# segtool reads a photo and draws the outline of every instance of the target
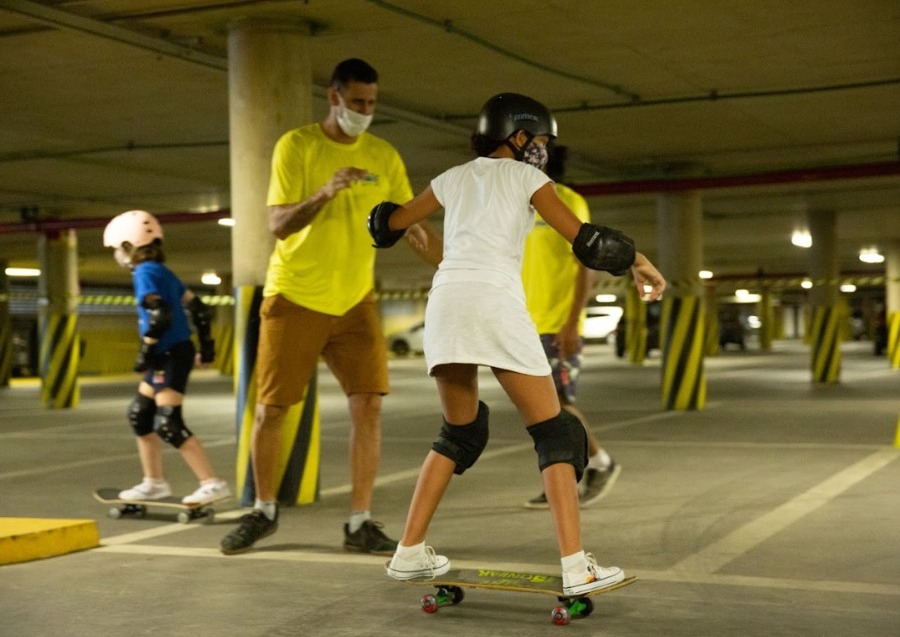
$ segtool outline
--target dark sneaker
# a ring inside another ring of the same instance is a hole
[[[229,555],[242,553],[250,550],[257,541],[274,533],[278,528],[277,515],[275,520],[269,520],[262,511],[254,509],[251,513],[242,516],[239,520],[239,525],[225,536],[220,543],[220,549],[223,554]]]
[[[533,498],[527,501],[524,505],[526,508],[535,509],[549,509],[549,504],[546,497],[546,494],[542,492],[540,495]]]
[[[345,550],[382,555],[392,556],[396,550],[398,542],[387,537],[381,530],[384,524],[368,520],[354,533],[350,534],[348,524],[344,524],[344,542],[343,546]]]
[[[621,471],[621,466],[614,461],[605,469],[601,470],[590,468],[586,470],[582,489],[578,499],[581,507],[589,506],[607,495],[617,479]]]

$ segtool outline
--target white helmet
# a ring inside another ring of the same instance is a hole
[[[118,215],[109,222],[104,230],[103,241],[105,247],[119,248],[125,241],[136,247],[149,245],[156,239],[163,239],[163,232],[160,223],[152,214],[141,210],[132,210]]]

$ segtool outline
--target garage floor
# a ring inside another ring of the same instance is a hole
[[[328,371],[321,372],[322,453],[320,502],[283,511],[280,530],[246,555],[226,557],[216,547],[240,512],[235,501],[221,508],[214,524],[178,524],[171,515],[156,514],[144,519],[110,519],[90,493],[99,486],[129,486],[139,479],[138,461],[124,412],[135,388],[132,379],[83,381],[81,405],[67,412],[40,409],[37,386],[25,382],[0,391],[0,517],[96,519],[102,547],[58,557],[0,567],[0,634],[28,636],[163,635],[220,637],[468,635],[753,636],[898,637],[900,629],[900,450],[895,447],[900,407],[900,376],[865,343],[845,343],[840,384],[812,386],[808,353],[801,343],[779,342],[771,353],[728,351],[707,361],[708,405],[700,412],[661,412],[658,357],[637,367],[614,357],[610,344],[588,347],[579,401],[601,440],[624,469],[611,495],[581,513],[586,547],[604,564],[617,564],[640,580],[634,585],[596,599],[595,613],[563,628],[550,624],[551,597],[470,589],[463,604],[426,615],[417,605],[424,588],[395,583],[383,573],[384,558],[346,553],[340,548],[349,492],[346,449],[349,424],[344,401]],[[453,481],[427,540],[457,565],[555,573],[559,567],[549,514],[521,506],[541,489],[531,442],[488,372],[482,378],[483,397],[492,407],[492,439],[478,466]],[[441,423],[436,395],[420,357],[392,360],[393,393],[385,400],[383,455],[374,513],[390,536],[399,537],[418,466]],[[208,371],[193,377],[184,414],[222,472],[233,482],[235,451],[233,382]],[[192,476],[177,454],[166,455],[167,477],[180,494],[194,489]]]

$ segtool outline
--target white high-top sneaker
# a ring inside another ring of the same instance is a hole
[[[409,556],[401,557],[399,548],[391,560],[386,566],[387,574],[394,579],[403,580],[425,577],[434,577],[445,574],[450,568],[450,561],[446,556],[436,555],[434,549],[429,546],[425,546],[422,551]]]
[[[172,492],[168,482],[164,481],[156,482],[152,482],[146,477],[142,482],[129,489],[124,490],[119,493],[119,498],[125,500],[156,500],[171,496]]]
[[[622,581],[625,577],[624,571],[617,567],[604,567],[597,565],[594,555],[587,553],[585,570],[579,573],[572,574],[563,572],[563,594],[568,595],[582,595],[588,592],[607,587]]]

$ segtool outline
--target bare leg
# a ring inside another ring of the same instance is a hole
[[[563,557],[581,551],[580,514],[574,467],[566,462],[547,466],[542,473],[543,484],[556,530],[560,552]],[[517,408],[526,426],[543,422],[557,416],[561,409],[551,376],[540,377],[526,375],[506,370],[494,369],[494,373],[504,390]]]
[[[142,469],[143,475],[148,478],[162,480],[164,476],[162,457],[162,441],[155,432],[153,432],[136,438],[139,457]],[[138,393],[147,398],[154,399],[154,391],[152,386],[143,381],[139,384]]]
[[[281,406],[256,404],[251,443],[251,457],[257,498],[265,502],[274,502],[277,497],[277,466],[280,450],[282,425],[287,409]]]
[[[428,527],[450,481],[455,468],[455,463],[447,457],[432,450],[428,454],[422,466],[411,502],[403,535],[400,543],[404,546],[414,546],[420,543],[424,542]]]
[[[162,480],[164,475],[163,471],[162,454],[162,441],[156,433],[151,433],[146,435],[137,437],[137,447],[143,474],[145,477],[158,480]]]
[[[350,414],[353,426],[350,438],[349,449],[352,491],[351,498],[351,511],[370,511],[376,476],[380,461],[381,449],[381,429],[380,418],[382,399],[380,394],[362,393],[348,396]]]
[[[215,473],[206,453],[196,436],[191,436],[179,448],[180,453],[199,481],[207,480],[215,477]],[[164,389],[156,394],[155,398],[157,406],[182,406],[184,398],[183,394],[170,389]]]
[[[404,546],[413,546],[424,541],[428,527],[449,483],[455,468],[455,462],[447,457],[432,450],[428,454],[421,468],[414,493],[412,498],[404,532],[400,543]],[[448,423],[462,425],[474,421],[478,412],[477,368],[473,365],[450,364],[437,367],[434,373],[442,406],[444,418]]]

